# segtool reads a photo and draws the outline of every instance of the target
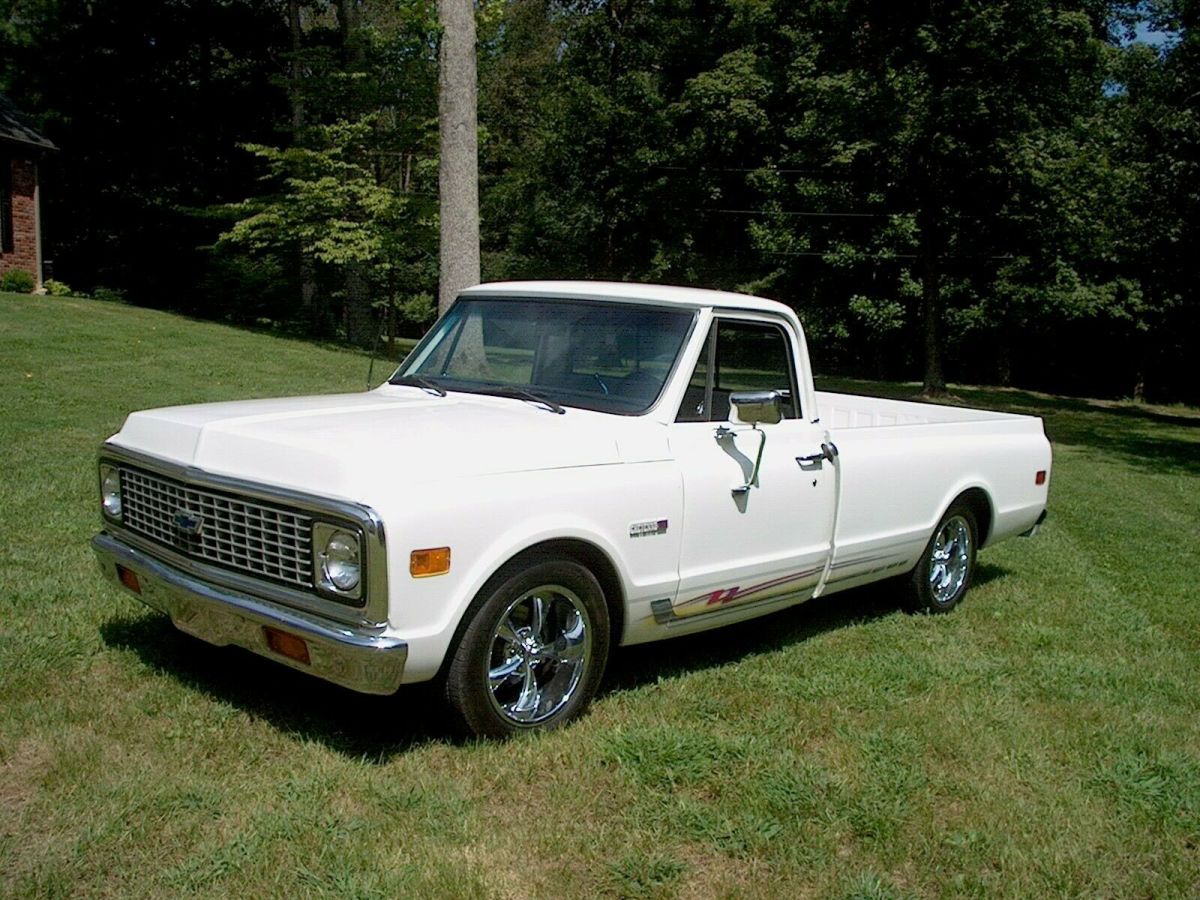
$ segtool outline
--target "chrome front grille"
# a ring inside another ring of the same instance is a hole
[[[144,470],[120,465],[124,527],[192,558],[309,590],[313,589],[311,517],[293,509],[200,488]]]

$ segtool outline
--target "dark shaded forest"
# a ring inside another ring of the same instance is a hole
[[[1196,291],[1200,245],[1200,49],[1196,0],[1019,0],[963,2],[868,0],[486,0],[477,4],[482,242],[484,279],[564,277],[640,280],[750,291],[789,303],[805,322],[819,372],[875,377],[1011,385],[1079,395],[1193,402],[1200,399],[1192,358],[1200,325]],[[0,87],[60,149],[43,160],[42,204],[49,274],[75,289],[208,317],[371,345],[378,333],[417,335],[434,317],[438,270],[437,25],[432,3],[419,0],[0,0]]]

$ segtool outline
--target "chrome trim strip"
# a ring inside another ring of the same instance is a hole
[[[743,589],[739,587],[707,592],[678,603],[672,603],[669,599],[654,601],[651,605],[652,614],[658,624],[670,625],[694,619],[706,619],[719,618],[719,614],[753,607],[775,601],[794,599],[802,594],[808,585],[799,585],[787,590],[778,590],[792,582],[801,581],[819,573],[822,568],[814,568],[781,576]],[[746,598],[767,591],[777,591],[769,596],[747,601]],[[685,609],[693,609],[701,601],[707,601],[699,612],[679,612]]]
[[[840,561],[829,567],[833,570],[836,570],[858,565],[885,560],[896,559],[897,553],[885,553],[878,555],[871,555],[858,557]]]
[[[880,557],[876,559],[892,559],[892,562],[886,562],[881,565],[837,577],[830,577],[824,583],[823,588],[864,577],[878,575],[885,572],[904,568],[908,562],[907,558],[898,558],[894,557]],[[874,560],[861,560],[856,560],[833,567],[833,569],[844,568],[852,565],[856,565]]]
[[[908,561],[904,558],[899,558],[894,554],[863,556],[850,559],[828,567],[824,566],[786,575],[745,589],[733,588],[734,593],[730,600],[699,612],[679,614],[679,610],[691,607],[700,601],[710,601],[714,594],[721,595],[722,591],[708,592],[675,604],[668,598],[651,602],[652,617],[657,624],[671,626],[698,619],[708,620],[721,617],[720,615],[786,600],[793,600],[805,590],[806,585],[793,590],[750,601],[742,601],[737,599],[781,587],[791,581],[801,580],[823,571],[825,580],[815,582],[821,590],[830,585],[899,568]],[[882,565],[837,578],[828,578],[830,571],[876,562],[890,560]],[[819,596],[819,592],[814,592],[811,596]]]
[[[708,623],[749,610],[781,604],[794,603],[804,592],[800,590],[749,601],[744,603],[717,607],[703,613],[684,616],[677,616],[667,600],[652,601],[651,608],[653,616],[656,623],[669,628],[700,622]]]
[[[709,591],[674,604],[673,609],[677,610],[694,607],[703,601],[703,606],[718,609],[740,604],[746,597],[782,587],[787,584],[809,578],[821,571],[823,567],[819,567],[790,573],[744,588],[737,586],[731,588]],[[804,589],[805,585],[801,585],[794,588],[790,593],[798,593]],[[681,618],[700,613],[692,613],[681,616]]]
[[[122,514],[114,519],[118,525],[200,562],[307,591],[313,587],[312,544],[313,516],[291,505],[260,502],[245,495],[216,491],[126,463],[114,465],[104,461],[99,468],[121,473]],[[338,527],[357,532],[357,526],[339,523]]]
[[[210,582],[318,614],[322,617],[378,630],[386,626],[388,613],[388,580],[384,525],[378,514],[366,505],[315,496],[301,492],[209,473],[197,467],[177,464],[106,442],[100,449],[99,462],[125,462],[187,483],[295,507],[317,515],[340,517],[353,522],[362,529],[366,554],[365,577],[366,605],[357,607],[326,598],[315,588],[310,592],[284,586],[187,558],[106,518],[102,524],[125,542],[190,574]]]
[[[119,585],[118,564],[136,573],[142,591],[134,596],[150,607],[167,614],[179,630],[218,646],[236,645],[277,662],[356,691],[372,694],[393,694],[401,683],[408,652],[406,641],[345,626],[276,605],[256,597],[222,589],[198,580],[103,532],[92,539],[92,546],[102,571],[109,580]],[[277,627],[306,640],[311,664],[307,665],[276,653],[267,646],[263,626]]]

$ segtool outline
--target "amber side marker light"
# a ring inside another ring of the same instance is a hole
[[[1038,470],[1035,476],[1035,485],[1040,486],[1045,484],[1046,480],[1047,474],[1046,470]]]
[[[429,577],[444,574],[450,570],[451,556],[451,548],[446,547],[428,549],[414,550],[410,556],[410,574],[415,578]]]
[[[276,653],[309,666],[311,662],[306,640],[296,636],[269,626],[263,626],[264,634],[269,648]]]
[[[124,586],[135,593],[140,594],[140,584],[137,574],[131,570],[118,564],[116,568],[119,580]]]

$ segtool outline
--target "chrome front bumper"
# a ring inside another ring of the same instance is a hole
[[[409,649],[404,641],[325,620],[262,599],[202,582],[103,532],[91,540],[102,572],[110,581],[124,588],[117,570],[118,564],[136,574],[141,591],[133,595],[149,606],[167,614],[178,629],[217,646],[236,645],[273,660],[359,692],[384,695],[394,693],[400,685]],[[308,646],[308,665],[275,652],[268,645],[264,627],[272,627],[303,639]]]

